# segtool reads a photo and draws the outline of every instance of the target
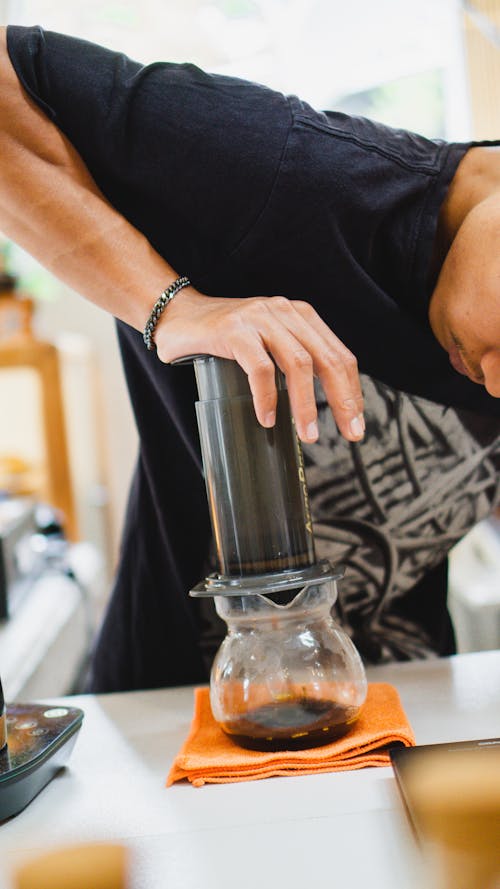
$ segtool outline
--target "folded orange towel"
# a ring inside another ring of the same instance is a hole
[[[368,695],[359,717],[347,735],[321,747],[293,751],[263,752],[243,749],[224,733],[215,721],[211,711],[208,688],[195,688],[195,710],[190,732],[175,760],[167,779],[167,786],[186,778],[196,787],[208,783],[226,783],[271,777],[357,769],[369,766],[385,766],[390,764],[388,746],[398,742],[410,747],[415,744],[413,732],[403,709],[396,689],[385,683],[370,683],[368,689]]]

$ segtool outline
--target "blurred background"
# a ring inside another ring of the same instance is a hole
[[[78,688],[90,641],[106,599],[117,558],[124,508],[137,445],[135,429],[122,376],[112,319],[65,287],[0,233],[0,409],[3,421],[0,430],[0,586],[0,667],[7,696],[59,694]],[[296,93],[318,108],[335,108],[448,140],[500,138],[500,0],[353,0],[348,4],[335,0],[107,0],[0,0],[0,24],[38,25],[107,45],[145,63],[158,60],[191,61],[209,70],[253,79],[288,93]],[[452,603],[461,651],[500,645],[499,534],[494,520],[475,531],[451,558]],[[34,535],[38,542],[28,550],[22,542]],[[45,583],[46,567],[53,574],[49,592]],[[40,511],[39,502],[57,509]],[[58,525],[64,515],[64,537]],[[54,591],[54,576],[62,586]]]

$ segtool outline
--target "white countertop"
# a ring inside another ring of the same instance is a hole
[[[192,688],[174,689],[60,699],[85,710],[85,720],[67,766],[20,815],[0,826],[0,879],[19,858],[62,844],[87,841],[124,841],[132,853],[131,889],[295,889],[323,885],[353,889],[417,889],[416,855],[391,769],[386,768],[198,787],[180,783],[166,790],[165,779],[172,762],[189,729],[192,712]],[[369,670],[369,680],[392,682],[398,689],[419,744],[500,736],[500,651],[461,655],[446,659],[393,665]]]

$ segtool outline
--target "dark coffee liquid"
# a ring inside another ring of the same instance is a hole
[[[326,744],[348,732],[357,714],[356,708],[347,708],[334,702],[309,698],[280,701],[263,705],[222,726],[235,742],[246,748],[264,751],[272,751],[292,749],[302,749]]]
[[[312,565],[310,552],[300,552],[296,553],[289,551],[285,555],[273,557],[264,560],[255,558],[251,561],[244,561],[240,560],[236,562],[228,561],[226,567],[227,574],[234,576],[249,576],[275,572],[285,570],[297,570],[302,568],[306,568]],[[254,533],[254,538],[253,545],[263,551],[265,551],[265,545],[269,546],[269,540],[263,542],[259,540],[257,533]],[[251,545],[247,542],[247,549]]]

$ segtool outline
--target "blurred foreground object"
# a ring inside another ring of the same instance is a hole
[[[500,889],[500,749],[486,747],[479,750],[448,752],[436,752],[416,759],[408,776],[408,792],[419,837],[423,840],[423,849],[435,881],[436,889]]]
[[[14,875],[13,880],[14,889],[127,889],[127,872],[128,868],[127,851],[124,846],[109,844],[86,844],[59,849],[33,859],[20,867]]]

